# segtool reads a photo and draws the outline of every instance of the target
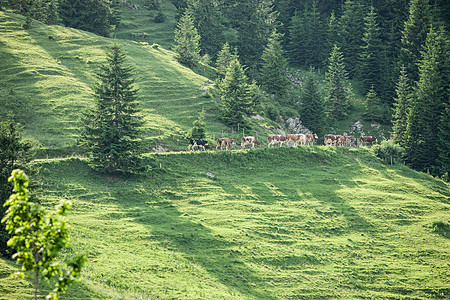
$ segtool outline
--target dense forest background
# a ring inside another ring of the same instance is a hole
[[[295,108],[306,126],[319,134],[327,133],[331,123],[346,117],[352,109],[353,88],[349,81],[358,83],[359,92],[365,96],[365,119],[392,127],[395,142],[403,147],[405,160],[415,169],[441,175],[449,170],[449,81],[450,74],[448,21],[450,17],[450,2],[443,0],[384,0],[378,1],[326,0],[278,0],[171,0],[178,11],[174,50],[180,54],[180,62],[193,68],[200,63],[215,67],[217,72],[213,78],[220,87],[215,95],[220,100],[228,97],[224,81],[230,86],[231,78],[237,82],[248,81],[248,87],[256,96],[247,91],[244,96],[248,109],[240,111],[238,116],[222,115],[224,123],[243,122],[240,116],[251,112],[252,104],[259,105],[274,119],[278,117],[280,105]],[[121,22],[119,8],[124,5],[132,5],[131,1],[121,0],[2,0],[0,8],[9,8],[27,17],[26,27],[34,18],[48,24],[59,24],[89,31],[106,36],[113,35],[115,27]],[[288,77],[287,69],[293,67],[313,70],[326,75],[323,81],[304,77],[300,82],[304,88],[301,101],[289,94],[287,82],[298,79]],[[155,16],[155,22],[165,22],[159,0],[147,0],[144,8],[161,12]],[[191,46],[179,47],[181,39],[191,39]],[[239,73],[240,69],[245,70],[245,76]],[[221,107],[226,111],[225,103]],[[259,90],[255,91],[256,82]]]

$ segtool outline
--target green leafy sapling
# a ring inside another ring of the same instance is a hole
[[[23,278],[26,271],[34,271],[34,299],[37,299],[39,276],[49,279],[55,276],[60,276],[54,289],[47,297],[47,299],[58,299],[58,293],[65,292],[68,286],[76,281],[79,276],[86,259],[84,256],[76,257],[72,262],[68,263],[68,270],[63,272],[59,263],[56,259],[60,250],[67,245],[69,238],[69,232],[66,217],[67,211],[71,206],[70,200],[62,200],[56,206],[54,211],[48,212],[40,205],[29,201],[28,190],[29,179],[25,172],[18,169],[14,169],[8,181],[13,183],[14,192],[5,203],[4,206],[8,207],[2,222],[6,222],[6,229],[14,236],[8,241],[8,245],[17,251],[13,256],[22,266],[22,270],[13,275],[17,277]]]

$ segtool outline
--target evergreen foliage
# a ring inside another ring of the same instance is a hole
[[[347,115],[350,104],[350,100],[352,97],[351,87],[348,81],[348,76],[346,71],[342,52],[338,46],[335,44],[333,50],[330,55],[328,70],[326,74],[326,84],[325,88],[327,92],[325,100],[327,108],[328,116],[331,119],[337,120],[341,119]]]
[[[411,103],[412,93],[411,87],[409,86],[409,82],[405,67],[402,67],[396,90],[396,96],[394,104],[393,125],[393,132],[395,135],[395,141],[401,145],[403,145],[405,141],[405,137],[407,125],[408,116]]]
[[[138,116],[138,112],[136,90],[133,85],[134,84],[132,69],[124,65],[125,55],[118,46],[113,46],[107,56],[107,64],[103,65],[98,75],[100,82],[95,88],[95,107],[84,115],[81,144],[91,156],[91,163],[94,168],[109,173],[135,173],[143,170],[141,155],[143,150],[142,143],[140,139],[142,122]]]
[[[8,120],[0,122],[0,216],[3,216],[6,209],[3,205],[8,198],[12,191],[11,187],[8,183],[8,179],[13,169],[20,168],[25,168],[27,164],[32,158],[32,153],[31,151],[32,147],[31,143],[25,140],[21,136],[20,129],[15,124],[12,118],[9,118]],[[4,226],[4,223],[0,223],[0,255],[7,256],[10,254],[10,248],[7,247],[7,241],[10,237]]]
[[[364,18],[365,14],[364,7],[360,1],[346,0],[343,6],[343,12],[339,20],[338,31],[338,45],[341,49],[346,68],[351,78],[355,76],[359,67],[358,63],[360,50],[363,44],[362,39],[364,31]]]
[[[449,74],[449,49],[448,40],[445,34],[442,30],[436,30],[432,26],[428,34],[421,60],[419,66],[419,80],[416,87],[407,124],[405,148],[405,155],[407,160],[411,165],[415,169],[423,171],[428,170],[434,174],[439,173],[442,167],[439,159],[442,153],[439,151],[441,147],[446,148],[445,144],[440,144],[442,130],[447,126],[448,120],[445,115],[448,111],[447,107],[449,100],[448,96],[450,79]]]
[[[283,96],[286,92],[287,87],[289,83],[286,75],[287,59],[285,58],[283,49],[280,40],[281,36],[275,30],[270,37],[267,45],[263,52],[262,57],[262,66],[260,72],[260,79],[259,81],[265,88],[268,93]]]
[[[400,55],[401,62],[405,67],[410,80],[414,82],[419,79],[418,72],[419,74],[418,64],[422,57],[421,54],[422,48],[425,42],[432,20],[430,9],[429,0],[412,0],[410,4],[408,20],[405,23],[402,33]]]
[[[241,124],[242,126],[245,122],[243,117],[250,114],[256,106],[256,101],[257,87],[255,82],[250,84],[244,70],[239,61],[236,59],[231,62],[225,77],[222,82],[217,82],[217,96],[219,101],[218,105],[221,116],[225,122],[231,125]]]
[[[60,8],[60,14],[63,24],[66,26],[88,31],[104,36],[109,36],[113,28],[113,26],[118,24],[118,20],[110,1],[104,0],[60,0],[59,4]]]
[[[225,76],[227,70],[232,61],[238,58],[236,53],[232,54],[232,49],[228,42],[223,45],[223,46],[221,50],[219,51],[216,62],[216,69],[218,77],[219,80],[223,79]]]
[[[194,20],[189,10],[187,10],[182,16],[179,21],[175,30],[175,43],[174,50],[177,54],[177,58],[180,63],[190,67],[194,66],[199,62],[200,58],[200,40],[201,38],[196,27],[194,25]]]
[[[309,129],[315,133],[320,136],[324,134],[325,128],[326,119],[325,110],[325,106],[324,101],[320,93],[317,81],[313,76],[308,76],[305,81],[302,90],[301,96],[300,117],[303,124]]]
[[[371,121],[375,121],[381,123],[388,123],[390,119],[390,115],[388,112],[388,108],[383,104],[381,100],[378,96],[373,85],[372,85],[367,93],[365,98],[366,112],[366,119]]]
[[[14,169],[7,181],[12,182],[15,193],[11,195],[4,205],[8,208],[5,215],[2,220],[6,225],[8,232],[13,235],[7,244],[18,251],[13,256],[22,266],[22,271],[15,274],[17,276],[23,278],[26,271],[34,271],[34,299],[37,300],[37,296],[39,280],[39,276],[43,276],[47,280],[55,276],[59,277],[54,289],[46,298],[54,300],[58,299],[58,293],[66,291],[69,285],[73,284],[80,275],[83,266],[86,260],[85,256],[78,256],[73,261],[68,264],[70,270],[62,271],[60,265],[56,260],[59,253],[67,244],[69,239],[69,229],[65,219],[68,210],[71,206],[70,200],[62,200],[55,208],[55,210],[49,213],[40,205],[29,201],[28,190],[29,178],[21,169]]]
[[[370,86],[375,86],[377,94],[380,94],[384,89],[382,84],[383,64],[383,60],[379,28],[377,21],[377,14],[372,6],[364,19],[365,23],[364,33],[362,39],[363,45],[361,46],[360,59],[360,66],[358,72],[358,77],[363,81],[365,89],[368,90]]]
[[[191,139],[189,138],[204,139],[206,136],[205,131],[204,126],[205,128],[205,112],[203,109],[199,114],[198,119],[193,122],[193,126],[188,132],[186,135],[186,138]]]

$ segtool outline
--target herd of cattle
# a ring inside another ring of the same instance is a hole
[[[286,134],[286,136],[282,135],[273,135],[268,137],[268,148],[272,147],[276,145],[282,146],[284,142],[288,147],[290,144],[297,147],[300,143],[301,146],[308,145],[313,146],[319,137],[315,134]],[[327,134],[324,137],[324,145],[336,146],[357,147],[360,145],[367,144],[371,145],[375,142],[377,142],[377,138],[370,136],[361,136],[358,144],[358,139],[352,136],[347,136]],[[229,147],[231,150],[234,144],[236,147],[236,140],[228,138],[218,138],[216,144],[216,150],[221,149],[222,151],[224,146],[227,151]],[[253,149],[256,146],[260,147],[262,143],[253,136],[245,136],[241,138],[241,148],[244,149],[247,145],[251,145]],[[196,146],[204,149],[209,145],[207,140],[201,139],[196,139],[192,138],[189,142],[188,150],[195,150]]]

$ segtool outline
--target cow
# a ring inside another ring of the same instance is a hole
[[[375,143],[377,142],[377,138],[376,137],[368,136],[361,136],[360,139],[360,143],[362,144],[367,143],[371,145],[375,142]]]
[[[306,144],[311,146],[314,145],[315,142],[318,138],[317,134],[306,134]]]
[[[358,145],[357,139],[353,136],[346,136],[346,140],[345,145],[348,147],[357,147]]]
[[[296,146],[298,145],[299,141],[299,136],[296,134],[286,134],[286,145],[289,145],[289,142],[293,142],[293,145]]]
[[[223,146],[227,147],[226,148],[227,151],[229,146],[231,150],[232,146],[232,145],[236,145],[235,140],[236,139],[224,138],[218,138],[217,140],[216,149],[217,151],[219,146],[222,151]]]
[[[280,148],[282,146],[283,142],[287,142],[287,138],[281,135],[275,135],[271,136],[268,136],[268,147],[272,146],[278,143],[280,144]]]
[[[189,143],[188,150],[192,149],[194,152],[194,147],[202,147],[204,151],[205,150],[206,150],[205,146],[208,146],[208,142],[207,140],[191,138],[189,141]]]
[[[260,146],[261,145],[260,141],[259,141],[253,136],[243,136],[241,140],[241,148],[244,149],[245,149],[245,146],[251,144],[253,149],[255,146],[256,145]]]
[[[324,137],[324,141],[325,145],[334,145],[332,146],[336,145],[337,136],[335,135],[329,134],[325,134]]]
[[[335,142],[336,146],[345,146],[346,141],[346,137],[341,135],[336,135],[336,140]]]

